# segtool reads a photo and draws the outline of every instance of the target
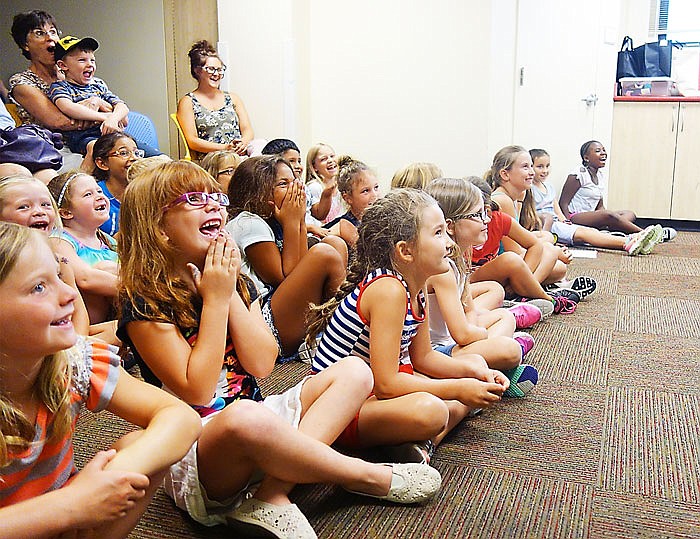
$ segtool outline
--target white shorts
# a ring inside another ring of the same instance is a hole
[[[573,245],[574,241],[574,236],[576,231],[580,226],[575,224],[570,223],[566,223],[556,220],[552,223],[551,232],[556,234],[558,242],[568,245]]]
[[[187,512],[194,520],[206,526],[212,526],[226,524],[226,515],[237,507],[248,498],[252,497],[257,489],[264,475],[262,471],[258,470],[251,476],[245,487],[225,501],[214,501],[209,499],[205,490],[198,478],[197,455],[197,442],[195,442],[186,455],[177,463],[171,466],[164,480],[164,489],[179,508]],[[302,386],[309,377],[305,377],[302,381],[282,394],[269,396],[263,400],[261,404],[285,420],[294,427],[298,427],[302,412],[301,397]],[[218,414],[213,414],[202,419],[203,427]]]

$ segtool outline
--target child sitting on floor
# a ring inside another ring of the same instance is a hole
[[[312,310],[307,336],[310,341],[322,334],[312,365],[313,371],[322,372],[348,356],[358,356],[370,364],[374,377],[374,394],[363,403],[356,418],[338,442],[351,447],[394,446],[390,451],[394,458],[427,462],[434,446],[471,411],[498,402],[509,386],[509,380],[501,373],[489,368],[481,355],[467,354],[457,359],[433,350],[430,341],[424,290],[427,279],[450,270],[447,257],[449,240],[443,215],[435,200],[421,191],[410,189],[396,189],[367,208],[360,225],[356,251],[346,281],[333,299]]]
[[[119,366],[120,360],[113,347],[97,342],[87,343],[78,337],[71,322],[77,292],[59,279],[59,265],[44,235],[30,228],[2,222],[0,226],[0,295],[5,303],[0,313],[0,370],[3,374],[0,390],[0,525],[4,537],[126,537],[142,515],[170,465],[182,458],[200,433],[201,428],[196,413],[170,395],[130,376]],[[82,405],[95,412],[106,409],[145,429],[123,436],[112,449],[99,453],[78,473],[75,467],[72,437]]]
[[[470,261],[472,245],[482,245],[486,241],[485,212],[481,192],[476,186],[462,179],[440,178],[434,180],[426,186],[426,191],[437,201],[445,216],[448,234],[454,243],[450,259],[450,271],[429,278],[427,282],[431,342],[436,349],[448,355],[459,357],[467,352],[482,355],[490,367],[501,371],[510,379],[510,386],[504,396],[524,397],[534,386],[538,378],[537,370],[530,365],[523,365],[522,360],[535,344],[532,336],[524,332],[515,333],[515,317],[508,310],[477,311],[469,291],[469,262],[465,263],[465,257]],[[529,321],[531,326],[542,318],[539,309],[529,306],[535,316]]]
[[[171,467],[164,488],[179,508],[203,525],[229,524],[242,531],[281,537],[316,538],[316,534],[297,506],[287,496],[295,483],[334,483],[364,495],[401,503],[417,503],[431,498],[441,485],[438,471],[423,465],[372,464],[337,453],[329,446],[351,420],[371,389],[371,373],[364,363],[353,357],[320,375],[307,377],[284,393],[263,398],[255,377],[267,377],[274,367],[279,345],[263,317],[260,297],[250,280],[241,276],[241,251],[224,229],[228,199],[208,173],[190,162],[181,161],[158,166],[140,175],[126,190],[122,214],[122,240],[119,245],[122,261],[120,337],[130,344],[142,368],[154,383],[162,384],[197,410],[202,418],[203,434],[182,461]]]
[[[637,233],[627,235],[621,232],[621,236],[602,232],[595,228],[574,224],[564,216],[559,206],[556,189],[547,181],[549,177],[550,159],[549,155],[544,149],[531,149],[529,152],[533,162],[534,174],[534,179],[530,190],[534,200],[536,210],[542,221],[545,229],[550,231],[555,235],[558,242],[567,245],[572,245],[576,243],[587,243],[593,246],[607,249],[624,250],[628,255],[633,256],[639,254],[650,254],[655,246],[662,241],[663,231],[661,225],[652,225]]]
[[[333,234],[342,238],[350,248],[354,246],[357,240],[357,228],[365,211],[380,195],[379,184],[375,175],[367,165],[348,156],[341,156],[338,160],[339,171],[338,176],[338,188],[344,201],[349,208],[346,213],[324,225]]]
[[[243,272],[252,279],[261,295],[263,314],[278,341],[281,357],[287,357],[296,353],[305,336],[305,318],[310,303],[320,303],[333,296],[344,279],[347,262],[347,248],[341,238],[330,236],[308,249],[305,218],[305,196],[303,184],[295,178],[292,168],[286,160],[278,156],[250,157],[238,167],[229,186],[230,212],[233,217],[226,227],[241,250]]]

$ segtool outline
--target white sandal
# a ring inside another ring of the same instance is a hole
[[[426,464],[412,463],[395,464],[383,464],[392,468],[392,477],[389,492],[385,495],[379,496],[345,489],[352,493],[375,498],[401,504],[410,504],[423,503],[434,497],[441,485],[441,476],[439,472]]]
[[[281,505],[274,505],[251,497],[227,515],[227,520],[230,526],[247,535],[254,536],[259,536],[262,530],[279,539],[318,539],[316,534],[306,518],[295,504]]]

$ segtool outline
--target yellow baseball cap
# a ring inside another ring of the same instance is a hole
[[[71,49],[81,46],[86,49],[97,50],[99,46],[98,42],[92,37],[79,38],[72,36],[63,36],[56,44],[54,52],[54,56],[56,61],[63,58]]]

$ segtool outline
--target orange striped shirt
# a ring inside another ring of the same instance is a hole
[[[8,506],[62,487],[76,472],[72,439],[72,432],[60,440],[49,442],[53,418],[45,405],[40,404],[35,425],[35,436],[31,445],[23,451],[15,453],[10,452],[11,463],[0,470],[0,507]],[[99,342],[86,343],[80,340],[70,355],[72,368],[71,391],[71,409],[74,430],[80,409],[83,402],[88,409],[96,412],[105,409],[109,403],[116,387],[119,374],[120,359],[115,347]]]

